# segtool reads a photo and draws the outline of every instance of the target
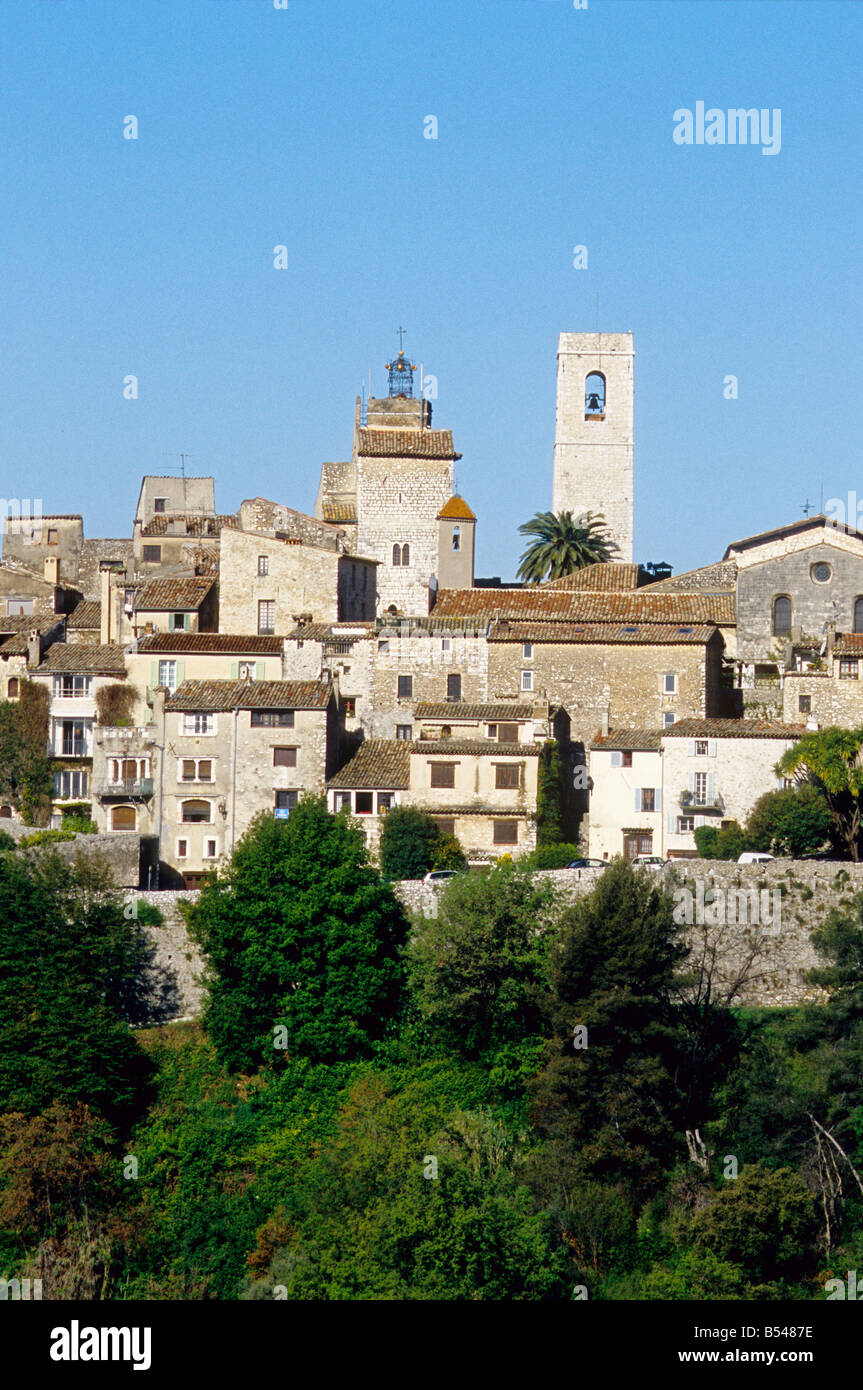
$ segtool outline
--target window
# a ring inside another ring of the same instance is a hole
[[[275,626],[275,601],[271,600],[260,600],[258,603],[258,635],[273,635]]]
[[[264,577],[268,575],[269,571],[269,556],[265,554],[257,556],[257,573],[259,577]]]
[[[238,665],[238,679],[243,680],[255,680],[256,676],[256,662],[240,662]]]
[[[621,752],[621,766],[631,768],[633,765],[633,754],[631,750],[625,750]]]
[[[275,792],[275,810],[290,811],[296,808],[298,801],[299,794],[297,790],[280,790]]]
[[[811,566],[810,573],[814,582],[821,583],[825,583],[829,581],[832,576],[832,569],[830,565],[824,562],[817,562]]]
[[[858,596],[855,600],[854,606],[853,629],[854,633],[863,632],[863,596]]]
[[[402,567],[410,565],[410,549],[408,544],[404,544],[402,547],[401,558]]]
[[[452,536],[452,549],[455,553],[460,550],[460,527],[456,525],[453,527]]]
[[[455,763],[438,763],[430,763],[430,787],[435,788],[455,788]]]
[[[605,403],[606,379],[601,372],[592,372],[586,376],[585,385],[585,418],[600,417],[604,415]]]
[[[90,755],[90,744],[92,728],[92,722],[84,720],[63,719],[58,721],[59,730],[61,735],[61,747],[59,751],[60,755],[66,757],[82,757]]]
[[[522,653],[524,661],[533,659],[533,644],[528,642],[523,643],[523,649]]]
[[[210,735],[215,733],[215,715],[208,713],[188,713],[184,715],[183,728],[183,733],[187,735]]]
[[[451,638],[447,637],[443,637],[441,640],[441,649],[442,653],[447,653],[451,651]]]
[[[213,782],[213,763],[211,759],[182,759],[181,764],[181,773],[180,780],[184,782],[196,781]]]
[[[205,851],[203,857],[206,858],[215,858],[217,854],[217,841],[214,839],[207,839],[205,842]]]
[[[356,697],[346,697],[343,701],[344,713],[346,717],[355,717],[356,713]]]
[[[185,630],[186,622],[186,615],[182,612],[176,612],[172,614],[171,622],[172,630]]]
[[[54,677],[54,694],[56,698],[84,698],[89,696],[91,692],[91,676],[65,674]]]
[[[773,636],[785,636],[790,634],[792,623],[792,603],[790,597],[783,595],[778,595],[773,602]]]
[[[461,700],[461,674],[450,674],[447,678],[447,700],[456,702]]]
[[[158,662],[158,685],[166,688],[171,692],[175,691],[177,684],[176,673],[176,662],[167,660]]]
[[[177,842],[177,858],[183,858],[187,857],[188,847],[188,843],[186,839],[179,839]]]
[[[13,677],[8,680],[7,685],[7,698],[12,699],[19,697],[19,678]]]
[[[24,598],[10,598],[7,600],[6,611],[7,615],[29,615],[33,614],[33,600]]]
[[[841,657],[839,665],[839,675],[840,679],[858,679],[858,658],[853,658]]]
[[[695,825],[695,820],[694,816],[687,816],[683,815],[677,818],[677,834],[688,833],[694,831]]]
[[[694,774],[694,799],[697,804],[706,804],[707,800],[707,794],[708,778],[706,773],[699,772]]]
[[[675,694],[677,689],[677,678],[675,673],[665,673],[663,680],[663,688],[665,694]]]
[[[399,543],[394,543],[392,550],[392,562],[393,566],[401,566],[401,547]]]
[[[53,793],[55,798],[59,800],[85,798],[88,794],[89,773],[85,771],[67,771],[56,771],[53,776]]]
[[[518,789],[520,785],[520,766],[516,764],[496,764],[495,769],[495,789]]]
[[[155,497],[153,504],[154,513],[164,513],[166,510],[166,505],[167,499],[163,497]]]
[[[373,812],[373,793],[370,791],[358,791],[355,795],[355,812],[359,815],[371,815]]]
[[[663,714],[663,726],[667,728],[671,726],[675,722],[676,716],[673,712],[665,711]]]
[[[251,710],[250,727],[294,727],[295,721],[293,710]]]
[[[442,834],[449,837],[454,837],[455,833],[455,820],[447,818],[433,818],[435,823]]]
[[[533,691],[533,670],[523,670],[521,673],[521,691]]]
[[[47,534],[47,541],[48,545],[58,545],[58,533],[57,529],[49,528]]]
[[[412,698],[412,675],[398,676],[397,689],[397,699],[407,699]]]
[[[709,744],[708,740],[695,740],[695,754],[701,756],[707,756],[709,752]]]
[[[388,653],[390,645],[389,639],[381,639],[378,644],[378,649],[379,653]]]
[[[211,823],[211,802],[203,800],[186,800],[181,803],[181,821],[185,823]]]
[[[143,563],[148,564],[156,564],[161,562],[161,545],[144,545],[143,550]]]
[[[197,769],[196,760],[182,760],[181,771],[181,780],[186,781],[195,781],[197,778]]]
[[[377,802],[378,814],[386,814],[392,808],[393,804],[394,794],[390,792],[378,792]]]
[[[502,743],[515,743],[519,742],[519,734],[518,725],[514,723],[502,723],[497,726],[498,734],[498,741]]]
[[[351,792],[337,792],[335,795],[335,808],[337,811],[345,808],[351,810]]]
[[[514,820],[494,820],[493,825],[493,843],[510,845],[518,843],[518,822]]]
[[[117,806],[112,808],[111,815],[111,830],[116,831],[135,831],[137,827],[137,818],[135,809],[131,807]]]
[[[396,725],[396,732],[395,730],[396,739],[402,741],[411,741],[412,737],[412,725],[400,724],[402,725]]]
[[[811,695],[801,695],[798,699],[798,709],[800,713],[811,713]]]
[[[297,767],[297,747],[278,746],[273,748],[273,767]]]
[[[655,812],[655,789],[651,788],[643,788],[641,791],[641,812]]]

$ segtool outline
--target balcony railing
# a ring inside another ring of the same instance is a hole
[[[691,811],[705,812],[710,811],[725,811],[725,802],[719,790],[712,794],[683,790],[680,795],[679,802],[681,807]]]
[[[96,793],[101,799],[113,798],[150,799],[154,793],[154,784],[152,778],[140,778],[136,779],[124,779],[120,781],[101,781],[96,788]]]
[[[81,739],[74,739],[72,740],[63,740],[59,750],[55,750],[55,756],[66,758],[75,757],[85,757],[90,755],[86,741]]]

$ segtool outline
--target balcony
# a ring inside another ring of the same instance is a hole
[[[96,788],[96,794],[101,800],[118,799],[139,799],[144,800],[152,798],[154,791],[153,778],[138,778],[119,781],[102,781]]]
[[[711,795],[707,793],[700,794],[689,790],[685,790],[680,793],[679,802],[680,807],[691,813],[696,813],[724,812],[725,808],[724,798],[718,790]]]
[[[64,739],[53,751],[53,756],[63,758],[82,758],[91,756],[86,740],[80,739]]]

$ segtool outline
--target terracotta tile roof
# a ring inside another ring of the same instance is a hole
[[[166,535],[169,522],[180,522],[185,524],[185,529],[174,533],[179,540],[184,536],[192,537],[217,536],[222,528],[240,529],[237,516],[233,514],[201,515],[178,513],[169,514],[164,513],[155,516],[141,529],[141,536],[148,537]]]
[[[527,703],[474,704],[453,702],[449,703],[418,702],[414,712],[416,718],[440,720],[447,722],[454,720],[480,720],[489,721],[526,720],[532,718],[533,706]]]
[[[568,619],[575,621],[600,622],[703,623],[733,625],[735,621],[735,603],[733,593],[711,594],[675,592],[652,593],[642,589],[629,592],[610,592],[554,590],[546,586],[532,586],[524,589],[477,589],[441,590],[434,610],[436,617],[477,617],[531,620]]]
[[[533,813],[517,807],[510,809],[493,808],[485,804],[464,804],[458,805],[413,803],[421,810],[436,819],[458,816],[475,816],[494,817],[507,819],[530,820]]]
[[[89,630],[100,628],[101,620],[101,603],[97,600],[82,600],[67,618],[67,628],[78,630],[84,629]]]
[[[835,654],[848,654],[855,655],[863,653],[863,633],[836,633],[833,650]]]
[[[288,639],[303,641],[318,642],[330,641],[331,625],[324,623],[309,623],[298,625],[287,634]]]
[[[487,617],[483,615],[474,618],[438,617],[434,614],[427,616],[414,616],[401,618],[386,614],[377,620],[380,637],[402,637],[446,635],[485,636],[488,625]]]
[[[247,655],[267,655],[280,656],[283,650],[283,639],[276,636],[173,632],[149,634],[138,639],[138,654],[153,653],[209,653]]]
[[[806,724],[785,724],[774,722],[744,719],[681,719],[662,731],[662,738],[756,738],[799,739],[806,731]]]
[[[645,593],[673,592],[677,591],[721,593],[734,591],[736,586],[737,570],[737,563],[734,559],[718,562],[650,583],[645,586]]]
[[[356,788],[406,790],[409,785],[409,744],[405,741],[370,739],[364,741],[343,768],[328,780],[327,787],[339,789]]]
[[[427,429],[386,429],[358,428],[357,456],[405,458],[458,459],[462,456],[454,451],[451,430]]]
[[[713,624],[678,624],[653,622],[615,623],[581,623],[564,621],[528,622],[516,622],[501,620],[490,625],[488,641],[546,643],[627,644],[665,645],[670,644],[706,644],[717,630]]]
[[[324,521],[328,523],[357,523],[357,509],[354,503],[324,501],[321,506]]]
[[[440,754],[492,756],[517,756],[540,757],[543,749],[542,743],[501,742],[491,739],[465,739],[448,738],[439,740],[419,739],[406,743],[412,755]]]
[[[469,506],[460,495],[454,494],[447,502],[437,515],[437,519],[470,520],[475,521],[476,517]]]
[[[42,513],[39,518],[32,518],[34,522],[40,520],[83,520],[82,514],[46,514]],[[22,518],[22,520],[30,520],[31,518]]]
[[[640,583],[644,583],[647,576],[638,564],[630,563],[607,562],[589,565],[559,579],[546,582],[539,586],[543,590],[568,591],[588,590],[598,592],[630,591],[638,588]]]
[[[356,622],[338,623],[311,623],[301,624],[292,629],[287,635],[292,640],[322,642],[357,642],[374,636],[374,622]]]
[[[184,611],[197,610],[212,589],[214,580],[207,577],[181,577],[149,580],[136,591],[135,606],[136,613],[147,611]]]
[[[662,735],[667,730],[657,729],[626,729],[610,731],[606,736],[597,736],[590,744],[591,749],[610,751],[660,751]]]
[[[35,628],[45,631],[45,619],[35,614],[0,615],[0,634],[27,633]],[[52,616],[50,627],[55,626],[61,619]]]
[[[290,709],[325,710],[333,693],[333,687],[326,682],[302,681],[238,681],[193,680],[184,682],[166,701],[166,711],[199,711],[269,709]]]
[[[124,648],[118,644],[102,645],[56,643],[49,648],[37,670],[38,674],[49,673],[76,672],[100,675],[116,675],[126,677]]]

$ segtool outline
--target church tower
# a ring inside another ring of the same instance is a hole
[[[555,513],[568,510],[576,517],[587,511],[603,514],[610,534],[618,548],[614,560],[631,563],[633,555],[633,439],[634,399],[633,376],[634,351],[632,333],[561,333],[559,339],[557,362],[557,398],[552,507]]]

